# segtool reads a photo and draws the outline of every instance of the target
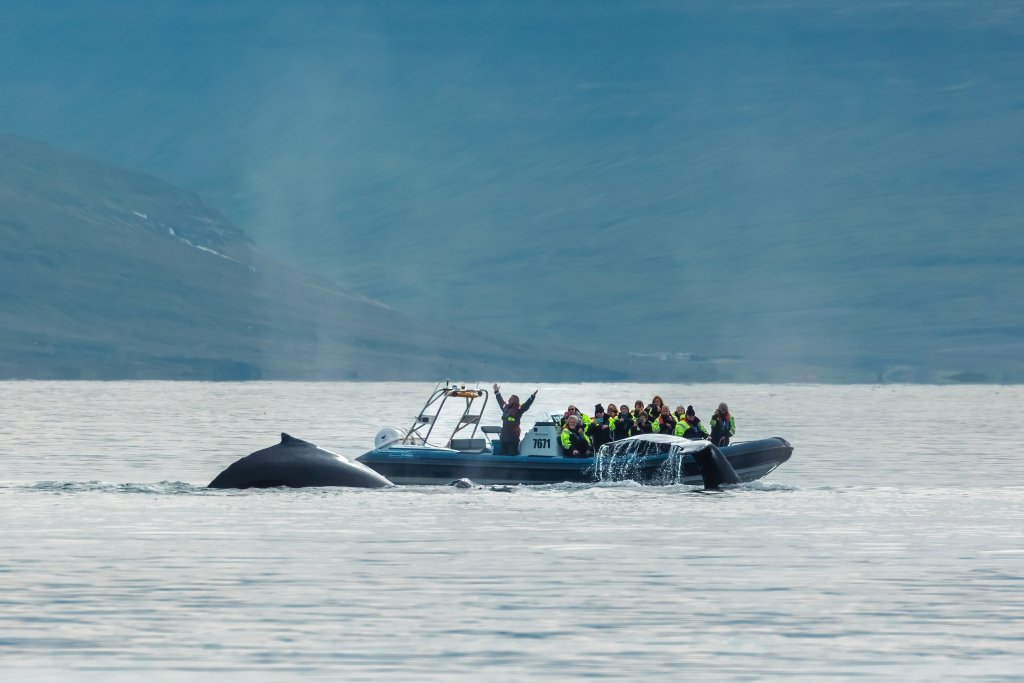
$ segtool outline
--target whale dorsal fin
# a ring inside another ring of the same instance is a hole
[[[305,446],[310,446],[316,448],[315,444],[306,441],[292,436],[282,431],[281,436],[280,446],[288,446],[292,447]]]

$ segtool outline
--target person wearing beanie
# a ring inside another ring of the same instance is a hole
[[[695,413],[693,406],[691,405],[687,407],[684,415],[684,419],[677,424],[675,434],[688,439],[707,439],[708,433],[705,427]]]
[[[612,440],[609,421],[601,404],[595,405],[594,414],[586,430],[595,453],[599,450],[601,446]]]

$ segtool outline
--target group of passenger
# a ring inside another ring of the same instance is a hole
[[[655,433],[672,435],[692,439],[708,439],[717,446],[727,446],[735,433],[735,422],[726,403],[721,402],[710,420],[710,432],[696,414],[692,405],[677,405],[675,411],[671,410],[657,394],[647,406],[642,400],[635,401],[632,412],[627,404],[608,403],[607,409],[601,404],[595,405],[593,417],[581,412],[574,404],[570,404],[561,419],[560,442],[568,457],[587,457],[607,443],[632,436]],[[514,394],[507,401],[502,397],[499,385],[493,384],[493,390],[502,413],[502,425],[500,435],[500,455],[518,455],[521,432],[520,423],[523,415],[531,406],[538,392],[534,391],[524,403]]]
[[[561,420],[561,444],[569,457],[585,457],[594,453],[604,444],[636,435],[655,433],[672,435],[690,439],[708,439],[717,446],[727,446],[735,433],[735,422],[726,403],[720,403],[710,421],[710,432],[697,415],[692,405],[685,406],[677,405],[673,412],[660,396],[655,396],[647,406],[640,400],[635,401],[632,412],[627,404],[620,404],[617,408],[614,402],[609,403],[607,409],[601,404],[595,405],[593,417],[583,413],[574,405],[569,405]]]

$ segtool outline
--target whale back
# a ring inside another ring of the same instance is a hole
[[[280,443],[253,453],[238,460],[223,471],[209,484],[209,488],[232,488],[237,489],[283,487],[297,488],[331,486],[370,488],[379,488],[393,485],[387,479],[367,466],[282,432]]]

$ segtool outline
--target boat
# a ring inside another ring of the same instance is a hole
[[[708,441],[657,434],[640,435],[606,444],[593,457],[566,457],[560,443],[560,414],[552,413],[523,432],[518,455],[499,455],[500,426],[481,424],[491,394],[486,390],[447,382],[436,387],[408,429],[385,427],[376,434],[374,448],[356,459],[395,483],[405,485],[441,485],[464,479],[483,485],[552,484],[567,482],[591,483],[603,481],[630,480],[653,485],[708,485],[709,477],[701,454],[720,453],[734,472],[723,481],[751,482],[764,477],[789,459],[794,449],[781,436],[736,443],[718,449]],[[444,413],[451,414],[445,427]]]

